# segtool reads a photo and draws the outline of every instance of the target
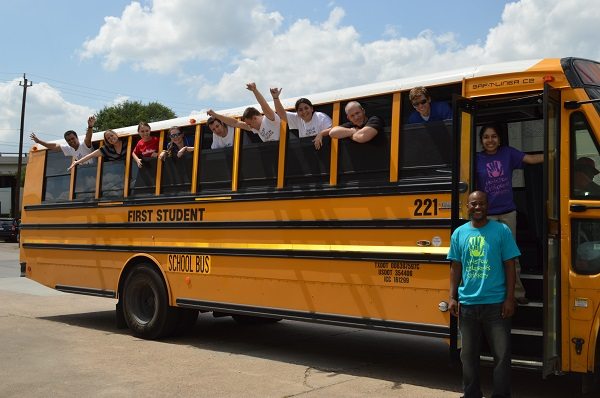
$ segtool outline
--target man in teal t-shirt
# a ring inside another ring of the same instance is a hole
[[[452,315],[459,316],[459,327],[462,338],[461,360],[463,364],[463,385],[465,398],[482,398],[479,374],[480,341],[483,330],[485,333],[494,358],[493,397],[510,397],[510,382],[511,360],[510,338],[511,318],[515,309],[515,260],[520,254],[509,227],[504,224],[487,218],[487,195],[479,190],[469,194],[467,208],[471,221],[456,229],[452,234],[450,248],[447,258],[451,261],[449,309]]]

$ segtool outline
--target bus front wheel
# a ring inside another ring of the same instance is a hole
[[[146,339],[156,339],[165,337],[172,333],[178,319],[176,309],[169,307],[167,291],[161,276],[154,269],[147,265],[139,265],[127,277],[124,285],[123,304],[123,313],[127,325],[135,336]]]

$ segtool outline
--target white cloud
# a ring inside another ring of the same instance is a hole
[[[258,0],[220,0],[218,6],[211,0],[154,0],[151,6],[145,7],[138,2],[133,2],[127,6],[120,17],[107,16],[97,36],[85,42],[81,54],[84,59],[99,56],[103,57],[105,67],[110,70],[116,69],[123,63],[131,63],[134,68],[164,73],[176,70],[180,63],[193,59],[208,60],[222,59],[229,51],[238,51],[246,47],[254,40],[260,40],[279,27],[283,17],[277,12],[267,13]]]
[[[497,26],[491,29],[484,47],[486,56],[494,61],[541,57],[580,56],[595,59],[600,59],[600,48],[597,43],[597,25],[600,18],[600,5],[597,0],[562,1],[525,0],[515,3],[507,4],[502,15],[502,22]]]
[[[244,89],[246,82],[255,81],[264,94],[270,86],[283,86],[285,96],[294,96],[367,83],[459,68],[463,66],[542,57],[578,56],[600,60],[600,48],[597,44],[595,26],[600,17],[600,8],[595,0],[564,1],[560,0],[524,0],[507,4],[498,25],[490,28],[487,36],[473,44],[460,43],[455,33],[426,30],[413,37],[402,37],[393,26],[387,26],[380,40],[363,42],[355,27],[343,24],[345,11],[331,2],[329,18],[321,23],[303,19],[294,20],[285,30],[281,29],[283,17],[280,13],[266,11],[260,0],[221,0],[217,8],[212,0],[154,0],[148,8],[135,1],[127,6],[120,17],[107,17],[97,36],[83,43],[82,58],[102,57],[107,68],[114,69],[125,63],[139,69],[174,74],[188,89],[195,88],[199,99],[235,103],[250,103],[253,97]],[[199,65],[197,70],[190,74],[190,65]],[[188,62],[202,60],[201,64]]]
[[[298,20],[286,31],[274,36],[267,41],[254,43],[242,52],[243,56],[234,62],[235,70],[223,74],[218,82],[204,85],[199,92],[199,98],[209,99],[216,97],[222,100],[233,100],[243,94],[244,83],[255,79],[264,92],[268,85],[283,85],[286,89],[286,95],[292,96],[372,82],[430,73],[472,65],[533,58],[575,56],[600,59],[600,48],[597,44],[595,22],[600,20],[600,9],[597,5],[598,0],[582,0],[574,3],[556,0],[523,0],[516,3],[507,4],[499,24],[491,29],[483,42],[470,45],[460,44],[454,32],[435,32],[427,29],[415,37],[403,37],[383,35],[390,38],[361,44],[359,33],[352,27],[342,25],[344,11],[336,7],[332,10],[328,21],[319,26],[307,20]]]
[[[26,102],[23,148],[25,152],[31,147],[30,132],[36,132],[43,140],[50,140],[61,139],[65,131],[73,129],[80,134],[84,134],[87,118],[95,112],[93,109],[66,101],[58,90],[43,82],[34,82],[33,86],[28,88]],[[21,111],[22,89],[19,85],[20,78],[6,83],[0,83],[0,142],[1,152],[18,152],[19,135]]]

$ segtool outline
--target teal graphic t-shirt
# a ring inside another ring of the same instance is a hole
[[[456,229],[452,235],[450,248],[447,259],[462,263],[462,281],[458,290],[460,303],[469,305],[478,304],[491,304],[504,302],[506,295],[506,281],[503,262],[518,257],[520,252],[513,238],[509,226],[491,219],[487,224],[480,228],[473,228],[470,221]]]

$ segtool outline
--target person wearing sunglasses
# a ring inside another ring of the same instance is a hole
[[[167,157],[176,158],[180,158],[185,155],[185,153],[194,151],[194,145],[192,141],[191,137],[185,136],[180,130],[178,126],[174,126],[169,129],[169,135],[170,141],[165,145],[165,149],[163,149],[159,155],[159,159],[164,161]]]
[[[452,108],[445,102],[432,101],[427,89],[425,87],[419,86],[410,90],[409,95],[409,100],[415,110],[408,118],[408,123],[425,123],[433,121],[440,121],[452,119]]]

